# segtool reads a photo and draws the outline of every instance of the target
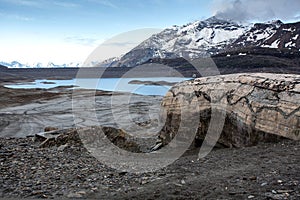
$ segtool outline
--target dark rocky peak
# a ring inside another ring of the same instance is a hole
[[[0,70],[8,69],[7,68],[7,67],[0,64]]]
[[[285,24],[280,20],[274,20],[266,22],[266,24],[270,24],[279,25],[279,26],[283,24]]]
[[[231,20],[227,20],[219,18],[215,16],[214,16],[202,21],[198,21],[198,25],[197,29],[200,30],[204,28],[211,28],[220,29],[231,30],[230,28],[236,29],[236,27],[241,27],[242,25],[235,22]]]
[[[212,17],[211,17],[203,21],[204,22],[211,24],[211,25],[216,24],[238,24],[232,20],[230,20],[219,18],[215,16],[214,16]]]

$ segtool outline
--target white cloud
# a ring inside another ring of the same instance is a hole
[[[92,46],[94,47],[102,42],[102,41],[99,40],[91,37],[74,36],[69,36],[64,39],[64,40],[69,43],[77,44],[87,46]]]
[[[299,13],[300,5],[300,1],[298,0],[240,0],[214,0],[212,5],[214,14],[219,17],[227,19],[231,19],[240,21],[257,20],[263,21],[273,19],[278,19],[285,20],[296,19],[296,17]]]
[[[43,4],[41,3],[45,3],[45,1],[43,0],[0,0],[2,1],[20,6],[38,7],[39,7]]]
[[[23,21],[33,21],[34,19],[33,17],[23,16],[24,15],[10,14],[2,12],[0,12],[0,17],[13,19]]]
[[[72,2],[66,1],[56,1],[38,0],[0,0],[0,2],[3,1],[3,2],[13,4],[17,6],[35,7],[42,8],[47,8],[50,6],[54,6],[68,8],[76,8],[81,6],[80,4]]]
[[[14,18],[18,20],[25,21],[32,21],[35,19],[31,17],[29,17],[18,15],[11,15],[10,17]]]
[[[116,9],[120,8],[115,4],[113,3],[109,0],[87,0],[90,2],[103,5],[104,6]]]
[[[13,43],[7,43],[4,39],[0,39],[1,46],[0,51],[0,61],[4,61],[9,62],[16,60],[22,63],[30,63],[39,62],[46,63],[50,61],[56,63],[82,62],[85,60],[94,49],[95,47],[79,45],[77,44],[64,43],[59,41],[48,41],[48,43],[43,43],[39,41],[33,44],[29,42],[23,42],[17,41]]]
[[[56,6],[68,8],[73,8],[80,7],[80,4],[73,3],[60,1],[55,1],[52,3]]]

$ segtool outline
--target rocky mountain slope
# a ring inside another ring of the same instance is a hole
[[[285,48],[300,50],[300,42],[299,38],[300,32],[300,22],[297,23],[285,24],[280,21],[275,21],[268,24],[261,24],[263,23],[256,24],[248,31],[239,37],[230,47],[237,48],[253,46],[258,47],[285,49]]]
[[[159,33],[152,36],[148,39],[123,56],[118,62],[115,61],[109,66],[114,67],[133,67],[153,59],[172,59],[181,57],[188,59],[211,56],[230,51],[253,47],[284,49],[296,50],[300,50],[300,22],[297,23],[285,24],[278,20],[266,23],[262,23],[243,25],[231,21],[227,21],[213,17],[203,21],[196,21],[196,22],[181,26],[175,26],[166,29]]]

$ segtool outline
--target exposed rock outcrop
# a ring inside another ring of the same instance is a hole
[[[40,147],[43,148],[47,148],[55,146],[59,147],[63,145],[68,146],[74,146],[78,145],[81,146],[85,144],[95,143],[98,139],[103,139],[100,137],[105,137],[118,147],[125,150],[133,152],[141,152],[139,145],[135,142],[133,137],[126,133],[122,129],[118,129],[111,127],[93,126],[95,127],[88,127],[75,129],[75,128],[68,129],[62,130],[53,130],[35,135],[35,140],[41,142]]]
[[[273,141],[282,138],[287,138],[295,140],[300,140],[300,75],[287,75],[256,73],[254,74],[235,74],[218,76],[201,78],[177,84],[167,93],[162,103],[163,109],[163,113],[166,118],[166,123],[159,136],[159,143],[166,145],[173,139],[181,125],[181,115],[185,108],[181,105],[184,105],[183,101],[189,101],[188,103],[196,103],[197,109],[190,111],[200,116],[195,142],[199,142],[203,141],[209,128],[211,126],[213,131],[216,122],[212,116],[212,112],[218,116],[217,120],[224,118],[224,125],[217,143],[230,147],[238,147],[255,145],[260,142]]]

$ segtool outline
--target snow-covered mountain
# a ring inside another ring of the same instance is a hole
[[[40,62],[32,63],[26,63],[26,64],[18,62],[19,61],[14,61],[10,62],[0,62],[0,65],[7,66],[5,67],[12,68],[59,68],[76,67],[81,67],[82,63],[78,63],[74,62],[61,64],[55,64],[52,62],[44,63]]]
[[[201,56],[201,57],[217,53],[236,40],[241,35],[251,28],[247,25],[241,25],[231,21],[227,21],[213,17],[203,21],[198,21],[181,26],[175,26],[166,29],[159,33],[152,36],[148,39],[123,56],[118,63],[113,64],[114,67],[123,66],[131,67],[145,62],[150,59],[157,58],[173,58],[184,57],[195,58]]]
[[[196,58],[214,55],[223,52],[250,47],[284,48],[300,49],[300,22],[291,24],[284,24],[280,21],[274,21],[265,23],[253,24],[239,24],[235,22],[213,17],[203,21],[196,21],[196,22],[181,26],[175,26],[166,29],[159,33],[152,36],[148,39],[123,56],[118,62],[111,63],[110,67],[132,67],[146,62],[152,59],[160,58],[161,59],[170,59],[182,57],[185,58]]]
[[[93,66],[98,67],[109,67],[115,64],[120,61],[120,60],[123,56],[122,54],[121,56],[115,57],[110,58],[103,61],[99,63],[97,63]]]
[[[108,59],[100,63],[95,63],[95,67],[133,67],[157,59],[195,58],[210,56],[233,51],[241,52],[245,49],[254,47],[265,48],[267,52],[272,48],[296,51],[300,51],[300,22],[285,24],[278,20],[264,23],[248,24],[240,24],[232,21],[220,19],[212,17],[203,21],[198,21],[181,26],[174,26],[166,29],[159,33],[152,36],[124,55]],[[0,62],[1,64],[10,68],[39,68],[43,67],[47,68],[68,67],[80,67],[82,63],[55,64],[51,62],[47,63],[37,63],[25,64],[14,61],[10,63]]]

